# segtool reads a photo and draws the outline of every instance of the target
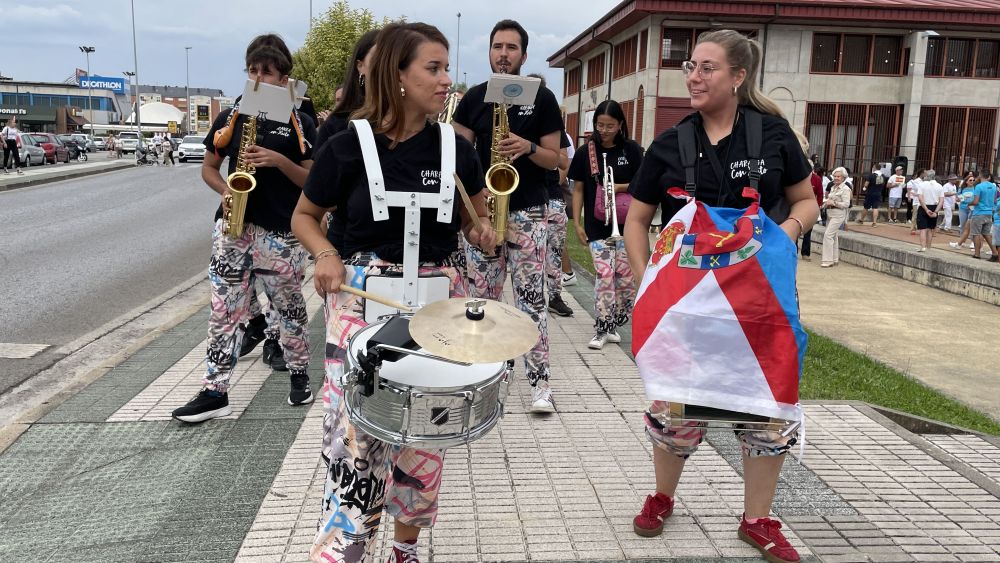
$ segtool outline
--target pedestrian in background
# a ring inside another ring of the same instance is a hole
[[[168,137],[164,137],[161,143],[161,148],[163,155],[163,159],[162,161],[164,165],[167,165],[169,159],[169,165],[173,166],[175,163],[173,155],[173,147],[171,139]]]
[[[898,222],[898,213],[902,204],[904,184],[906,183],[906,179],[903,173],[905,169],[901,166],[896,166],[893,175],[888,179],[887,184],[889,191],[888,195],[889,203],[889,222],[894,224]]]
[[[841,166],[832,171],[833,180],[829,194],[822,206],[827,209],[828,219],[823,241],[823,254],[821,267],[831,267],[839,263],[839,229],[847,220],[848,210],[851,204],[852,190],[846,182],[847,176],[847,170]]]
[[[821,177],[816,171],[818,167],[814,167],[810,179],[814,195],[817,201],[817,205],[822,208],[824,196],[823,187],[823,181]],[[805,261],[811,261],[811,235],[814,229],[810,228],[802,235],[801,259]]]
[[[871,227],[876,227],[880,207],[882,203],[882,192],[885,185],[885,178],[882,174],[879,164],[877,163],[872,166],[872,172],[866,179],[863,189],[864,195],[863,210],[857,220],[857,224],[863,224],[868,214],[871,213],[872,219]]]
[[[12,116],[0,133],[0,137],[3,141],[3,147],[4,159],[3,164],[4,174],[8,173],[8,160],[12,152],[13,156],[12,162],[15,166],[16,174],[22,174],[20,157],[17,145],[17,140],[19,134],[16,117]]]
[[[956,202],[958,187],[961,181],[957,175],[951,174],[943,188],[943,197],[940,208],[938,229],[944,232],[951,232],[954,214],[954,207]]]
[[[938,215],[937,210],[943,197],[944,189],[936,180],[936,170],[930,169],[924,172],[924,180],[918,185],[917,199],[919,205],[916,224],[919,238],[918,242],[920,247],[917,252],[925,252],[931,245]]]

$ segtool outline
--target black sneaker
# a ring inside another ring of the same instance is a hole
[[[248,354],[256,348],[259,344],[265,340],[265,330],[267,326],[265,315],[261,314],[254,318],[246,325],[239,355],[240,358]]]
[[[309,384],[310,380],[307,374],[291,374],[291,387],[288,398],[288,404],[294,406],[312,403],[314,399]]]
[[[273,339],[267,339],[264,343],[262,355],[263,361],[269,365],[274,371],[288,371],[287,365],[283,357],[283,351],[278,341]]]
[[[219,417],[230,415],[233,411],[229,405],[227,393],[216,394],[208,389],[202,389],[199,394],[185,405],[176,409],[172,413],[173,418],[190,423],[196,423]]]
[[[573,311],[562,299],[560,295],[557,295],[549,299],[548,310],[553,313],[560,316],[565,317],[573,316]]]

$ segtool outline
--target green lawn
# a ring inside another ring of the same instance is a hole
[[[820,335],[810,332],[800,396],[804,400],[858,400],[923,417],[995,435],[1000,435],[1000,424],[983,414],[960,403],[889,367]],[[571,220],[568,226],[567,247],[573,262],[593,274],[594,270],[589,249],[580,243],[575,235],[574,224]]]

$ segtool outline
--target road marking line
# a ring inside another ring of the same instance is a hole
[[[32,344],[10,343],[0,343],[0,358],[7,359],[29,359],[51,346],[47,344]]]

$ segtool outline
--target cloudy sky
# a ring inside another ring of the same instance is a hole
[[[247,43],[256,33],[275,32],[283,36],[293,51],[302,44],[308,28],[310,7],[316,17],[332,4],[332,0],[166,0],[134,0],[139,77],[142,84],[185,85],[185,46],[190,46],[190,87],[221,88],[227,95],[238,95],[243,85],[242,58]],[[92,75],[122,77],[122,72],[133,69],[132,29],[129,0],[0,0],[4,30],[5,55],[0,60],[0,74],[22,81],[63,81],[78,68],[85,68],[85,57],[77,48],[83,44],[97,49],[90,57]],[[562,70],[548,68],[545,60],[617,4],[617,0],[584,0],[572,3],[507,0],[494,2],[371,0],[352,0],[350,6],[369,9],[379,18],[404,16],[410,21],[423,21],[438,26],[450,40],[453,70],[459,55],[459,71],[467,74],[469,85],[484,81],[488,74],[488,34],[496,20],[510,17],[521,22],[529,32],[528,60],[523,72],[542,72],[553,90],[561,99]],[[459,27],[457,13],[461,11],[460,50],[455,47]]]

